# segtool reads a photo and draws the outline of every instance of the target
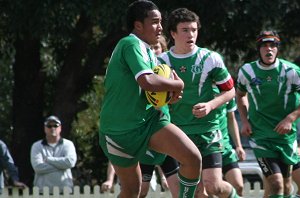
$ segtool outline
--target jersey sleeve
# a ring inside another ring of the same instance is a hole
[[[242,69],[239,69],[237,83],[237,89],[243,92],[246,92],[247,91],[246,88],[243,74],[241,70]]]
[[[234,98],[230,100],[226,106],[227,113],[228,112],[233,112],[237,110],[237,105],[235,99],[236,98]]]
[[[150,52],[151,50],[140,44],[141,45],[136,45],[131,44],[133,45],[128,45],[125,49],[124,47],[123,55],[125,60],[136,79],[141,75],[147,73],[153,73],[151,66],[152,65],[156,65],[157,61],[154,55]]]
[[[169,50],[168,52],[164,52],[162,53],[157,57],[159,64],[166,64],[170,66],[171,68],[172,66],[170,62],[169,55]]]
[[[295,86],[296,91],[299,93],[300,93],[300,69],[294,69],[292,73],[292,82]]]
[[[219,89],[223,91],[227,91],[233,88],[234,86],[234,82],[224,63],[222,58],[218,53],[214,52],[210,54],[210,56],[205,62],[205,64],[209,64],[213,65],[213,69],[212,72],[215,82]]]
[[[237,89],[243,92],[247,92],[247,86],[248,80],[245,75],[244,66],[242,66],[239,70],[238,74],[237,85]]]

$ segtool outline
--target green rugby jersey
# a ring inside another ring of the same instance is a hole
[[[218,108],[219,122],[220,129],[222,133],[223,139],[223,146],[226,147],[231,144],[230,139],[230,135],[228,129],[228,122],[227,113],[229,112],[233,112],[237,110],[237,106],[235,98],[224,104]],[[215,92],[215,94],[219,94],[220,92],[218,88],[214,85],[213,84],[213,88]]]
[[[276,62],[268,68],[261,66],[258,61],[245,64],[240,68],[238,76],[238,89],[248,93],[249,108],[248,113],[249,120],[252,127],[252,131],[253,133],[251,137],[257,140],[262,139],[267,139],[267,140],[279,143],[292,143],[296,137],[296,127],[294,122],[291,133],[281,135],[274,131],[275,126],[289,114],[296,109],[299,104],[297,94],[300,90],[300,72],[297,66],[287,61],[280,59],[276,59]]]
[[[213,99],[215,95],[212,86],[214,84],[221,85],[232,79],[229,73],[225,66],[221,56],[217,53],[204,48],[200,48],[195,46],[194,50],[187,54],[174,54],[172,51],[173,47],[167,52],[162,53],[158,58],[159,62],[167,64],[171,66],[185,83],[182,99],[176,103],[169,106],[170,108],[171,121],[182,129],[187,134],[199,134],[212,131],[219,129],[218,110],[213,110],[206,116],[202,118],[196,118],[192,113],[192,109],[195,104],[202,102],[207,102]]]
[[[121,134],[129,130],[137,128],[143,125],[153,114],[156,110],[152,107],[149,107],[145,94],[136,81],[139,76],[146,73],[153,73],[152,68],[157,64],[157,60],[149,45],[141,40],[133,34],[132,34],[120,40],[113,52],[107,68],[104,84],[105,89],[105,93],[100,115],[100,132],[107,134]]]
[[[231,144],[230,142],[230,138],[228,128],[228,124],[227,113],[229,112],[233,112],[237,110],[237,106],[235,100],[235,98],[234,98],[228,102],[220,107],[220,112],[219,121],[220,129],[222,133],[224,144]],[[226,147],[226,145],[223,146]]]

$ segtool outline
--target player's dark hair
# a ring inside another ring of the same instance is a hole
[[[177,26],[179,23],[186,22],[196,22],[199,30],[201,26],[199,16],[195,13],[194,12],[189,10],[186,8],[178,8],[170,13],[167,23],[168,23],[168,27],[167,29],[169,34],[172,30],[172,32],[176,32],[177,30]]]
[[[134,22],[137,21],[143,22],[145,18],[149,17],[148,16],[148,12],[154,10],[159,10],[157,6],[151,1],[145,0],[139,0],[130,4],[127,10],[127,31],[130,32],[134,29]]]

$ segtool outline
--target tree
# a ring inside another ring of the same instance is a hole
[[[43,137],[43,121],[45,116],[52,114],[59,116],[63,122],[63,137],[73,137],[70,133],[74,131],[73,121],[84,122],[78,113],[91,107],[91,103],[81,99],[94,90],[93,83],[95,76],[104,75],[107,62],[116,42],[126,34],[123,24],[126,8],[132,0],[116,0],[112,1],[97,0],[87,1],[83,0],[65,1],[7,0],[1,0],[0,5],[0,55],[1,59],[0,72],[1,91],[4,95],[0,94],[0,111],[1,133],[5,131],[4,137],[10,140],[11,149],[17,165],[19,166],[21,179],[30,185],[33,177],[29,159],[30,148],[33,142]],[[298,0],[250,1],[233,0],[227,1],[212,0],[208,1],[178,0],[171,3],[167,0],[159,1],[155,1],[160,8],[165,18],[171,10],[180,7],[186,7],[198,13],[203,27],[201,28],[198,42],[201,47],[209,47],[222,53],[233,74],[240,63],[254,57],[256,52],[253,43],[258,32],[264,28],[276,28],[283,36],[288,51],[293,47],[292,43],[300,34],[298,27],[300,14],[299,10],[300,4]],[[87,125],[98,126],[94,122]],[[82,149],[77,144],[77,149]],[[286,53],[284,47],[282,53]],[[295,56],[289,53],[289,57]]]
[[[110,55],[115,42],[123,36],[122,26],[117,25],[121,19],[101,20],[103,18],[107,18],[119,9],[120,17],[124,11],[121,7],[117,8],[110,7],[113,2],[101,1],[87,1],[79,0],[70,2],[40,1],[28,0],[30,1],[5,1],[1,7],[1,40],[14,49],[14,54],[12,62],[14,82],[12,99],[13,103],[12,109],[13,141],[14,145],[12,151],[16,162],[19,166],[21,178],[30,185],[33,177],[29,159],[30,148],[33,142],[43,137],[43,118],[49,114],[55,114],[62,119],[64,136],[68,137],[70,132],[72,122],[80,110],[87,108],[85,104],[78,103],[81,96],[86,93],[95,75],[104,75],[105,68],[101,67],[105,59]],[[41,58],[48,55],[52,57],[53,64],[46,68]],[[118,5],[127,5],[127,2],[120,1]],[[52,79],[51,85],[47,82]],[[49,96],[46,100],[45,95]],[[116,25],[113,27],[108,25]]]

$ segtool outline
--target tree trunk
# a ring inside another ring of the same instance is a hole
[[[71,125],[77,113],[82,109],[78,102],[84,91],[86,91],[88,85],[90,81],[82,81],[82,76],[85,75],[83,70],[84,66],[82,63],[86,56],[87,51],[89,43],[92,38],[92,25],[89,20],[89,18],[82,14],[76,26],[73,36],[72,41],[68,47],[67,54],[62,67],[59,74],[56,82],[54,98],[53,111],[62,121],[62,136],[67,137],[69,136],[71,129]]]
[[[13,135],[12,154],[15,162],[19,169],[20,180],[31,186],[33,177],[33,172],[30,161],[30,151],[32,143],[38,139],[42,138],[44,136],[43,127],[43,106],[44,102],[43,97],[43,92],[45,76],[41,70],[42,65],[40,59],[40,45],[38,40],[27,39],[23,40],[18,39],[15,44],[16,53],[15,58],[15,62],[13,66],[14,74],[13,104]]]

